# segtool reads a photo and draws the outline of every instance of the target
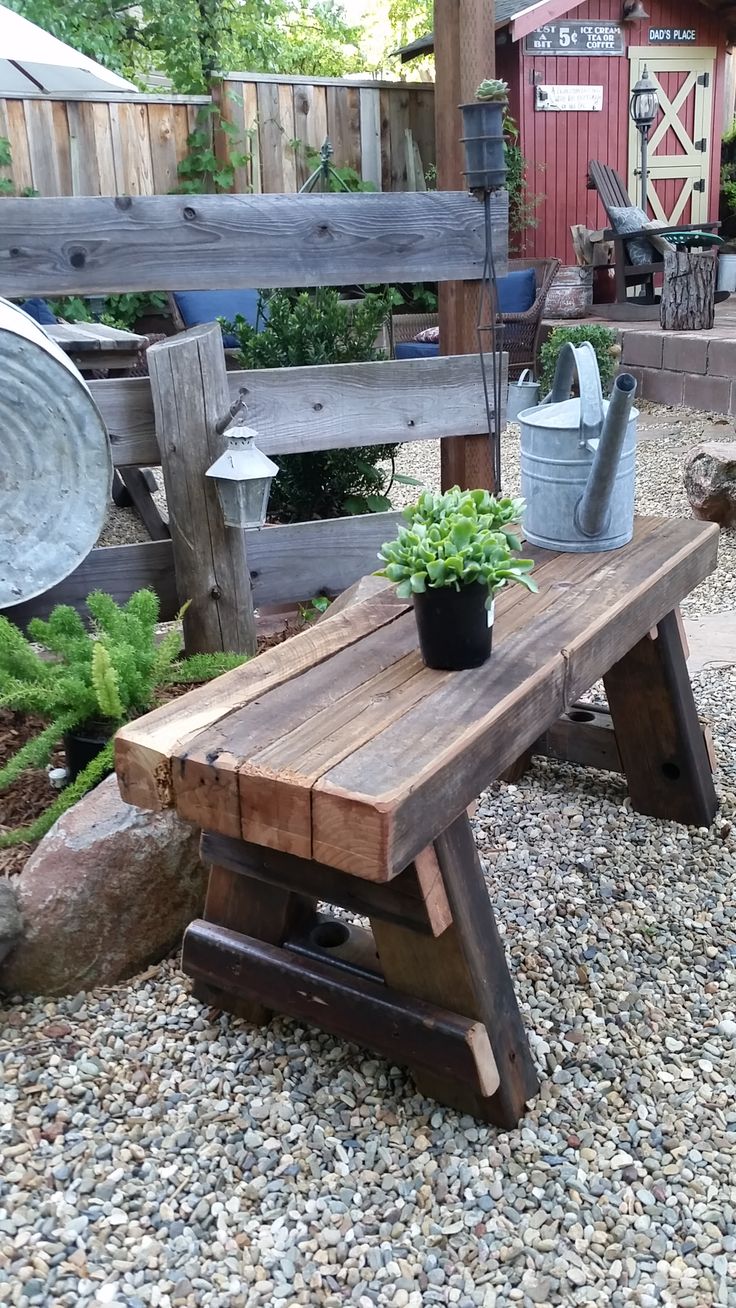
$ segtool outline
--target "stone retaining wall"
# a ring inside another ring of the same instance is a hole
[[[623,329],[620,333],[622,348],[621,366],[636,377],[641,397],[652,402],[736,416],[736,340],[702,333],[666,333],[656,330],[648,331]]]

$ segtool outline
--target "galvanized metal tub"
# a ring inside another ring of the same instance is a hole
[[[6,300],[0,299],[0,610],[36,597],[68,577],[90,552],[100,533],[110,500],[112,480],[112,460],[106,427],[84,380],[63,351],[30,316]]]
[[[593,267],[584,268],[577,266],[560,267],[548,292],[545,304],[545,317],[571,319],[587,317],[593,302]]]
[[[531,369],[527,368],[523,370],[517,380],[509,382],[507,404],[507,422],[516,422],[521,411],[535,405],[539,402],[540,384],[534,380]]]

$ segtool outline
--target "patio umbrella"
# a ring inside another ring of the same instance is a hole
[[[130,82],[65,44],[22,16],[0,5],[0,94],[65,93],[69,94],[112,91],[134,92],[138,89]]]

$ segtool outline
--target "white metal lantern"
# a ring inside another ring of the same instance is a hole
[[[242,529],[262,527],[265,523],[271,483],[279,468],[254,443],[257,431],[241,423],[234,423],[225,430],[227,449],[208,469],[206,475],[214,479],[224,519],[226,525]]]

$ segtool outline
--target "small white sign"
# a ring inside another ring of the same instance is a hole
[[[539,111],[563,112],[576,111],[600,111],[603,107],[603,86],[577,85],[536,85],[535,109]]]

